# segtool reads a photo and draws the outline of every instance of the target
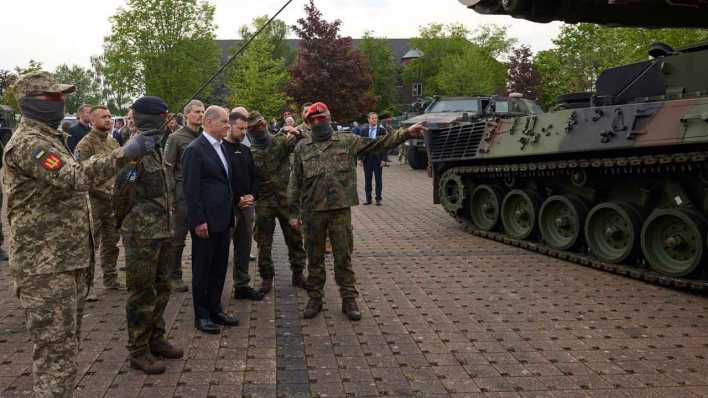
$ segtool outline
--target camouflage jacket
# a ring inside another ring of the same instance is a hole
[[[7,200],[7,212],[10,229],[10,270],[15,277],[62,272],[89,267],[93,259],[93,249],[89,219],[89,208],[86,193],[113,177],[124,164],[123,150],[119,148],[104,156],[95,156],[81,164],[75,160],[66,145],[67,135],[42,123],[23,117],[16,131],[6,146],[4,157],[3,182]]]
[[[109,153],[120,147],[119,143],[107,132],[103,132],[93,128],[89,133],[80,140],[74,151],[74,155],[77,160],[81,162],[89,159],[95,155],[104,155]],[[112,200],[114,181],[113,177],[95,189],[89,192],[91,199],[95,198],[101,200],[108,201]]]
[[[150,154],[143,157],[138,163],[130,165],[121,170],[116,179],[114,204],[116,211],[116,217],[120,225],[121,233],[128,237],[136,239],[162,239],[172,237],[169,212],[170,206],[170,200],[165,170],[162,161],[162,157],[158,149],[154,149]]]
[[[201,131],[196,132],[185,125],[173,133],[169,135],[165,144],[163,162],[165,169],[167,179],[168,191],[173,201],[180,202],[184,201],[182,186],[182,175],[181,162],[184,151],[191,142],[198,137]]]
[[[347,133],[334,133],[328,142],[315,142],[310,138],[306,138],[298,143],[294,152],[294,160],[288,190],[288,202],[292,218],[299,218],[302,212],[320,211],[340,209],[358,205],[358,200],[356,178],[356,164],[357,156],[375,153],[397,146],[410,137],[405,129],[401,129],[395,132],[387,134],[376,139],[371,139]]]
[[[287,207],[287,192],[290,173],[290,155],[301,137],[283,134],[279,134],[272,137],[271,143],[265,147],[252,142],[251,151],[255,166],[257,185],[258,189],[256,193],[256,206],[269,207]]]

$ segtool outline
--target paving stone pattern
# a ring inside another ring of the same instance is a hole
[[[230,276],[224,299],[227,311],[239,315],[242,324],[213,337],[194,331],[190,294],[173,294],[166,313],[170,338],[187,351],[184,360],[169,361],[166,374],[148,377],[127,367],[124,293],[97,289],[101,301],[88,305],[79,360],[81,367],[76,396],[81,397],[523,397],[708,397],[708,298],[650,285],[466,235],[439,206],[431,204],[431,181],[422,173],[397,164],[384,170],[384,206],[359,206],[353,212],[355,231],[354,267],[357,271],[363,320],[355,324],[344,319],[329,257],[325,312],[313,321],[300,319],[307,299],[305,292],[292,288],[282,238],[276,238],[275,255],[277,265],[276,288],[263,302],[236,301],[227,295],[231,292]],[[0,299],[4,310],[0,316],[0,397],[29,396],[31,388],[31,346],[6,267],[0,268]],[[184,261],[187,278],[190,261],[188,249]]]

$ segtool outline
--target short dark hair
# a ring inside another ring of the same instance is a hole
[[[88,108],[90,109],[90,112],[93,108],[93,106],[88,104],[83,103],[79,108],[78,107],[77,113],[80,113],[83,109]]]
[[[247,122],[249,117],[245,114],[240,112],[231,112],[229,115],[229,122],[235,122],[239,120]]]
[[[367,118],[369,118],[374,115],[376,115],[378,118],[378,116],[377,112],[370,112],[367,114]]]

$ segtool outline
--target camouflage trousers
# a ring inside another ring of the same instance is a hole
[[[77,360],[79,349],[81,323],[85,300],[89,290],[88,268],[43,275],[16,277],[17,295],[26,317],[26,325],[33,343],[33,356],[34,396],[39,397],[72,397],[78,369]]]
[[[188,233],[187,222],[187,210],[185,200],[177,201],[176,210],[171,216],[173,228],[173,237],[170,244],[171,246],[170,264],[169,269],[170,278],[174,280],[182,280],[182,259],[186,237]]]
[[[150,342],[165,339],[165,323],[163,315],[171,293],[171,287],[169,279],[169,261],[171,253],[170,239],[135,239],[123,235],[123,241],[125,246],[126,266],[126,284],[128,296],[126,304],[127,322],[129,339],[128,346],[131,356],[139,356],[148,350]]]
[[[307,250],[308,264],[308,273],[306,287],[311,298],[323,298],[326,279],[325,262],[325,249],[327,236],[332,246],[332,252],[334,259],[334,275],[342,298],[354,298],[358,297],[355,274],[352,267],[351,259],[353,248],[353,231],[351,221],[351,208],[329,211],[317,211],[305,214],[303,218],[303,225]]]
[[[281,207],[272,207],[256,206],[255,232],[254,238],[258,246],[258,267],[261,278],[266,279],[272,279],[274,276],[274,267],[272,259],[272,246],[276,220],[277,219],[280,225],[288,251],[288,255],[291,269],[294,273],[304,271],[306,260],[306,255],[303,245],[303,241],[302,234],[291,227],[289,223],[288,209]]]
[[[103,272],[103,281],[104,285],[117,282],[117,274],[116,265],[119,252],[118,243],[120,239],[120,234],[116,226],[116,222],[112,203],[108,201],[92,198],[91,202],[92,216],[94,224],[94,241],[99,253],[100,265]],[[93,273],[90,278],[93,280]]]

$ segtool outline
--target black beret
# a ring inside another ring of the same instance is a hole
[[[168,107],[166,103],[162,98],[155,96],[143,96],[134,102],[131,108],[136,112],[143,114],[152,115],[156,115],[168,112]]]

